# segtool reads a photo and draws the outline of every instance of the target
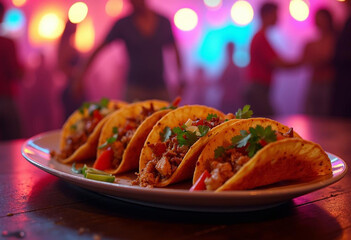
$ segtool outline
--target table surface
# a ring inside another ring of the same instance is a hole
[[[100,195],[70,184],[37,168],[26,161],[22,156],[20,150],[25,139],[0,143],[0,232],[0,239],[10,239],[19,238],[21,234],[25,234],[24,239],[176,239],[235,239],[351,239],[351,172],[349,171],[342,180],[328,187],[294,199],[277,207],[259,211],[239,213],[200,213],[160,209],[132,204]],[[351,167],[351,121],[346,119],[322,118],[313,118],[305,116],[291,116],[276,118],[281,122],[294,128],[303,138],[317,142],[327,151],[335,154],[344,160]],[[16,236],[4,237],[6,232]]]

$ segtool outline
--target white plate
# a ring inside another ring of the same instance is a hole
[[[238,191],[231,191],[218,193],[202,191],[194,192],[189,192],[190,182],[175,185],[165,188],[143,188],[131,185],[131,181],[136,177],[133,173],[117,176],[117,183],[108,183],[87,179],[79,174],[72,173],[71,167],[50,159],[49,150],[58,150],[59,144],[59,131],[51,131],[35,136],[25,142],[22,147],[22,155],[31,163],[41,169],[49,173],[81,187],[116,198],[126,201],[143,205],[169,209],[212,212],[232,212],[251,211],[276,206],[294,198],[327,186],[340,180],[346,173],[347,167],[344,161],[335,155],[327,153],[332,163],[333,175],[329,176],[302,182],[289,182],[272,185],[262,189]]]

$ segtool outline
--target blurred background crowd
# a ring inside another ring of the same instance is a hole
[[[171,100],[180,94],[183,104],[204,104],[228,112],[234,112],[245,104],[251,104],[256,116],[303,114],[326,117],[351,117],[351,102],[349,90],[351,83],[351,5],[349,0],[254,0],[103,0],[99,1],[93,0],[2,0],[0,6],[1,27],[0,46],[0,140],[27,137],[48,130],[60,128],[67,116],[85,101],[96,101],[104,97],[130,101],[157,98]]]

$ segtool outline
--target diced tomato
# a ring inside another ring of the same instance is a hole
[[[182,97],[178,96],[173,100],[172,105],[172,106],[177,107],[178,107],[179,104],[181,100],[181,98]]]
[[[199,120],[192,125],[198,126],[201,125],[204,125],[204,121],[205,120],[201,119]]]
[[[259,144],[263,147],[267,145],[267,143],[264,139],[260,139],[259,142]]]
[[[98,111],[97,109],[93,111],[93,118],[97,120],[98,122],[104,117],[100,114],[99,109]]]
[[[133,129],[133,127],[132,126],[128,124],[127,126],[126,124],[125,130],[127,131]]]
[[[277,141],[280,140],[285,139],[285,138],[281,133],[277,132],[276,131]]]
[[[113,152],[112,148],[109,147],[104,151],[102,153],[99,157],[95,162],[93,166],[93,168],[100,170],[104,170],[108,169],[112,167],[113,156]]]
[[[189,191],[193,191],[206,190],[205,179],[211,177],[211,175],[206,169],[201,175],[194,185],[191,187]]]

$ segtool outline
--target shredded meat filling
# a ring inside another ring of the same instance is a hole
[[[211,162],[210,166],[211,170],[211,177],[205,179],[206,190],[215,190],[225,183],[228,179],[232,177],[244,164],[250,160],[250,159],[246,154],[239,150],[234,148],[226,151],[225,156],[218,158]]]
[[[96,126],[99,122],[101,119],[94,118],[93,116],[89,116],[80,120],[80,122],[75,125],[80,124],[84,125],[83,126],[83,127],[79,129],[72,128],[71,133],[65,140],[65,146],[60,153],[56,153],[55,151],[51,151],[50,153],[53,158],[60,159],[65,159],[69,157],[81,146],[86,142],[88,138],[94,130]]]
[[[170,178],[177,169],[190,147],[191,146],[184,145],[180,146],[177,139],[177,135],[172,134],[169,139],[164,142],[157,143],[148,145],[153,151],[152,158],[147,164],[145,168],[138,174],[138,178],[136,182],[143,187],[151,187],[155,185],[160,181]],[[219,117],[213,117],[210,121],[202,119],[198,119],[191,124],[195,126],[204,125],[212,128],[218,125],[223,122]],[[151,164],[154,167],[150,167]]]
[[[114,156],[112,164],[113,168],[117,168],[121,162],[122,160],[124,151],[128,145],[134,134],[136,130],[140,125],[148,116],[152,115],[155,111],[153,104],[151,103],[149,108],[142,106],[142,109],[140,113],[137,117],[131,117],[127,118],[127,120],[123,128],[119,129],[117,141],[114,142],[111,147],[114,153]]]
[[[232,148],[234,149],[229,149],[225,151],[225,156],[218,158],[214,160],[209,159],[210,165],[210,169],[211,177],[205,179],[206,190],[215,190],[221,186],[230,178],[244,166],[250,159],[247,155],[246,151],[242,148]],[[283,137],[288,138],[293,138],[293,129],[291,128],[285,133],[280,133]]]

